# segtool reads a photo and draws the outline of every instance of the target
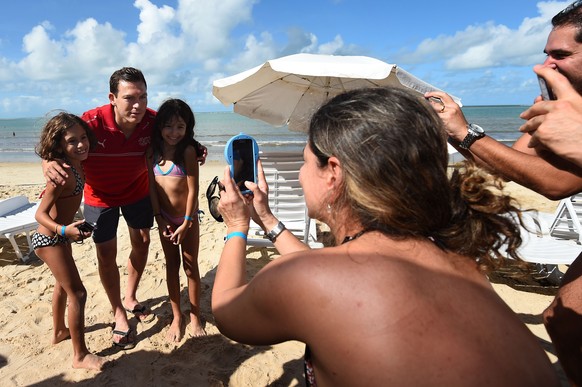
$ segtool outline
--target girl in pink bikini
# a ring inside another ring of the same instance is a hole
[[[198,213],[199,168],[197,159],[198,143],[194,139],[195,118],[193,112],[185,102],[179,99],[169,99],[161,105],[156,116],[152,136],[152,146],[147,156],[149,173],[150,193],[155,218],[158,225],[161,242],[166,261],[167,286],[173,314],[173,320],[167,333],[167,339],[172,342],[179,342],[182,338],[183,317],[180,307],[180,280],[179,276],[180,262],[183,261],[184,270],[188,279],[188,291],[190,306],[190,327],[192,336],[206,335],[200,317],[200,277],[198,265],[199,233]]]

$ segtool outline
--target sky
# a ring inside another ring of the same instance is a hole
[[[551,17],[568,5],[570,1],[503,0],[476,1],[403,1],[361,0],[105,0],[94,1],[62,0],[18,0],[4,3],[0,15],[0,118],[40,117],[57,108],[79,114],[91,108],[108,103],[109,79],[112,72],[124,66],[132,66],[143,70],[148,84],[149,107],[155,109],[168,97],[182,98],[197,112],[232,111],[232,106],[223,106],[212,94],[212,82],[259,65],[267,60],[297,53],[370,56],[397,65],[425,81],[461,98],[464,105],[529,105],[540,92],[532,66],[545,60],[543,50],[551,25]]]

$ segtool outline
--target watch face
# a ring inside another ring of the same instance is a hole
[[[478,125],[474,124],[469,124],[468,129],[471,130],[477,134],[484,134],[484,129]]]

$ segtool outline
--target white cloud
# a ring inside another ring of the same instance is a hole
[[[244,50],[239,54],[226,66],[226,70],[230,73],[234,73],[251,68],[277,56],[278,51],[270,33],[266,32],[263,32],[258,40],[254,35],[248,36],[245,43]]]
[[[339,51],[344,45],[343,39],[342,39],[340,35],[335,36],[335,37],[333,41],[323,44],[319,46],[318,51],[319,54],[330,55],[335,53]]]
[[[224,0],[218,1],[196,0],[179,0],[178,7],[178,18],[185,37],[188,41],[188,47],[194,58],[205,59],[222,55],[231,45],[231,32],[233,28],[240,24],[252,22],[252,7],[259,0]]]
[[[67,67],[68,73],[62,76],[71,75],[76,78],[78,76],[89,71],[98,74],[102,74],[104,69],[106,73],[110,73],[110,69],[115,68],[127,55],[127,49],[125,43],[125,32],[116,29],[109,23],[99,24],[95,19],[89,18],[76,24],[72,30],[66,32],[65,37],[71,39],[66,43],[66,56],[60,59],[67,61],[68,65]]]
[[[138,25],[137,30],[139,34],[138,41],[139,45],[145,45],[151,43],[155,43],[167,37],[166,30],[175,17],[175,13],[174,9],[166,5],[159,8],[154,5],[147,0],[137,0],[133,3],[135,7],[141,10],[140,15],[141,23]]]
[[[482,25],[471,25],[451,36],[441,35],[435,38],[427,39],[420,43],[413,52],[400,52],[397,58],[400,63],[419,63],[429,61],[443,61],[446,70],[461,70],[507,66],[530,66],[539,62],[543,55],[542,51],[551,28],[550,19],[568,4],[567,2],[541,2],[537,4],[539,16],[532,18],[525,18],[519,27],[513,30],[504,25],[500,25],[489,22]]]
[[[106,102],[109,76],[114,70],[127,65],[142,68],[150,86],[151,107],[156,107],[165,97],[179,95],[206,108],[221,105],[211,94],[212,80],[254,67],[269,59],[300,52],[347,55],[363,54],[362,49],[345,41],[347,35],[336,33],[331,40],[323,41],[314,33],[295,26],[281,26],[288,30],[276,31],[254,28],[253,8],[260,0],[178,0],[175,8],[165,5],[157,6],[150,0],[136,0],[132,3],[140,20],[117,25],[91,18],[75,21],[73,27],[63,33],[56,32],[70,26],[62,26],[58,29],[46,22],[33,26],[22,39],[23,57],[14,59],[0,57],[0,90],[4,91],[0,106],[0,116],[21,115],[27,110],[33,114],[42,114],[48,110],[62,108],[77,113]],[[481,77],[483,68],[505,69],[509,77],[515,74],[511,69],[531,65],[540,61],[549,29],[548,20],[569,2],[538,2],[538,16],[524,19],[515,29],[492,22],[470,26],[451,35],[441,35],[425,40],[413,49],[390,55],[390,59],[422,78],[440,86],[457,86],[450,91],[458,95],[476,85],[493,82],[500,75],[494,72]],[[459,70],[476,76],[473,82],[458,76]],[[517,85],[528,84],[525,79],[517,77],[512,81]],[[503,84],[497,84],[489,90],[497,90]]]

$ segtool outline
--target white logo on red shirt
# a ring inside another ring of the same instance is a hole
[[[143,147],[144,146],[148,146],[150,143],[150,137],[142,137],[138,139],[138,141],[139,145]]]

